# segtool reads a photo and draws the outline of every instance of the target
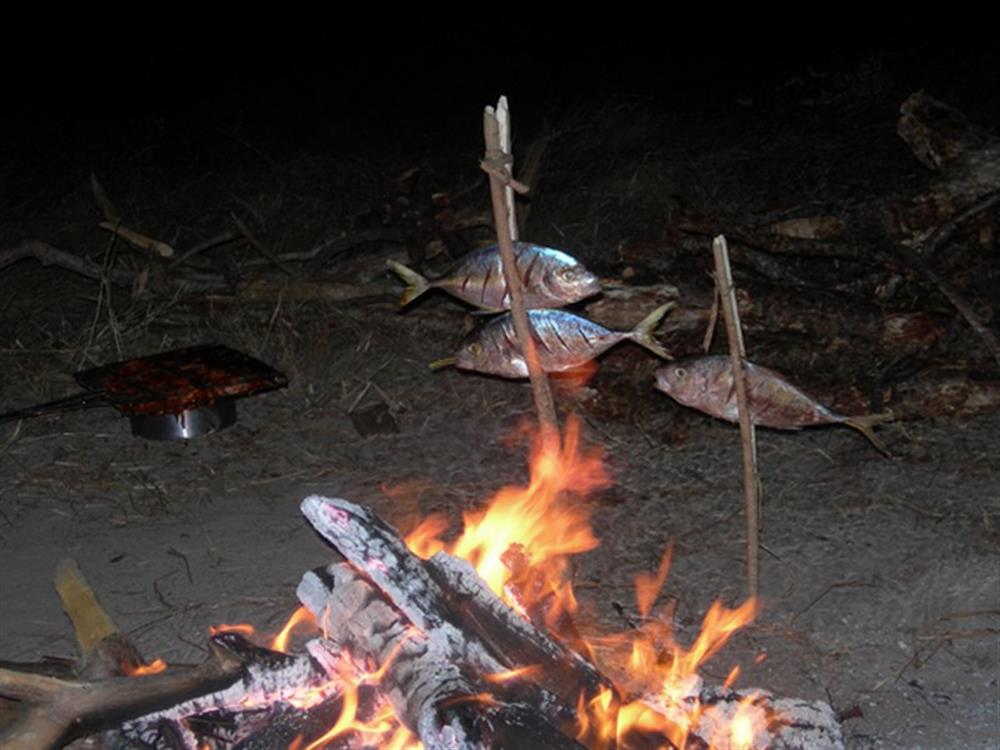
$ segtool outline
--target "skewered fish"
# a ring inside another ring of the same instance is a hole
[[[673,302],[659,307],[630,331],[615,331],[564,310],[529,310],[528,314],[541,366],[547,372],[558,372],[574,369],[593,359],[621,341],[629,340],[646,348],[665,360],[672,358],[651,335]],[[517,341],[512,318],[509,313],[494,319],[467,337],[454,357],[432,363],[434,368],[453,364],[460,368],[511,378],[523,378],[528,376],[527,364]]]
[[[598,293],[600,286],[598,279],[573,257],[560,250],[524,242],[514,242],[515,265],[522,283],[526,308],[552,308],[567,305]],[[431,289],[441,289],[466,302],[488,311],[510,310],[510,295],[503,272],[499,248],[495,244],[472,252],[466,256],[450,274],[440,279],[430,280],[397,261],[389,261],[389,265],[408,285],[401,298],[400,305],[404,307]]]
[[[858,430],[878,449],[889,456],[889,450],[873,432],[873,425],[893,419],[892,413],[861,416],[849,416],[838,414],[811,398],[775,371],[746,361],[744,371],[749,411],[754,425],[780,429],[793,430],[815,425],[844,424]],[[656,387],[681,404],[730,422],[739,422],[738,409],[730,356],[712,355],[675,362],[656,370]]]

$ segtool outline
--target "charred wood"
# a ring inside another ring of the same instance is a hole
[[[342,563],[305,574],[298,588],[299,599],[316,616],[325,633],[355,658],[379,672],[378,689],[386,696],[400,720],[428,747],[449,747],[465,749],[516,747],[531,748],[582,748],[577,743],[558,731],[534,705],[501,700],[490,694],[488,685],[476,671],[478,658],[468,659],[468,653],[457,649],[453,635],[440,628],[427,632],[417,628],[350,564]]]
[[[294,711],[293,703],[301,703],[301,695],[310,694],[308,707],[337,704],[342,692],[338,669],[341,657],[329,642],[319,639],[309,642],[306,654],[290,655],[255,646],[236,633],[223,633],[213,637],[212,642],[238,658],[243,667],[238,679],[220,689],[201,692],[185,700],[177,701],[161,710],[135,714],[122,724],[122,735],[154,748],[198,750],[208,736],[233,746],[245,741],[276,721],[287,727],[306,723],[304,711]]]
[[[213,644],[208,658],[201,665],[187,669],[174,668],[158,674],[135,677],[112,677],[92,682],[62,679],[0,669],[0,695],[27,703],[28,709],[20,723],[0,737],[0,746],[5,750],[44,750],[58,747],[74,738],[98,731],[117,727],[124,721],[149,712],[163,709],[195,696],[217,690],[237,679],[243,667],[242,660],[221,644]]]
[[[429,660],[416,679],[393,678],[396,688],[389,696],[411,730],[417,731],[424,743],[438,731],[434,707],[451,700],[450,695],[467,697],[484,691],[484,679],[526,664],[512,660],[510,651],[527,650],[550,665],[559,662],[556,653],[567,660],[553,676],[561,694],[568,693],[568,682],[588,670],[586,663],[537,631],[527,620],[506,620],[514,632],[496,629],[505,619],[498,610],[505,607],[487,588],[469,579],[476,573],[457,561],[426,563],[409,551],[395,531],[367,509],[342,500],[311,496],[302,502],[302,511],[317,531],[341,553],[354,568],[367,576],[363,588],[349,568],[328,567],[325,580],[315,572],[306,575],[299,587],[300,601],[320,619],[334,616],[344,628],[353,629],[356,621],[373,620],[380,624],[364,627],[357,637],[371,638],[378,631],[392,636],[391,643],[382,648],[367,646],[375,663],[382,663],[386,650],[401,649],[396,661],[411,662],[418,656]],[[527,680],[492,689],[493,694],[508,692],[512,704],[524,700],[564,732],[574,726],[573,702],[566,706],[554,693]],[[345,602],[332,606],[322,598],[324,585],[334,597],[340,596],[335,585],[338,575],[345,583],[351,617],[337,611]],[[464,725],[461,716],[455,716],[458,726],[474,735],[477,727]],[[446,593],[437,579],[455,587]],[[567,679],[566,664],[578,670]],[[483,600],[470,606],[469,602],[474,595]],[[413,702],[422,708],[413,715]],[[591,682],[597,671],[589,667]],[[400,666],[404,674],[411,668]]]

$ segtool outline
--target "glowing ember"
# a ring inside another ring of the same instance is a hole
[[[167,667],[167,663],[161,658],[157,658],[152,663],[136,666],[135,668],[123,670],[127,676],[134,677],[159,673],[164,671]]]
[[[224,633],[235,633],[248,638],[255,633],[255,629],[253,625],[243,623],[239,624],[224,624],[216,626],[210,626],[209,631],[212,636]]]
[[[732,721],[731,730],[731,744],[734,750],[751,750],[755,734],[754,717],[746,711],[746,703],[740,705],[740,708]]]
[[[392,709],[387,703],[369,721],[363,722],[358,719],[358,688],[366,684],[378,684],[405,641],[403,638],[378,671],[362,672],[350,658],[341,659],[339,681],[343,689],[343,708],[335,724],[323,735],[302,748],[302,750],[316,750],[340,735],[350,732],[358,734],[366,746],[375,743],[381,748],[390,748],[394,750],[422,750],[423,746],[405,727],[401,726]]]

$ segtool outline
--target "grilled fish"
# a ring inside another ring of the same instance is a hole
[[[878,449],[887,455],[891,455],[886,446],[875,436],[872,426],[893,419],[892,413],[862,416],[845,416],[835,412],[814,400],[773,370],[747,362],[744,369],[748,403],[752,421],[755,425],[779,429],[792,430],[814,425],[844,424],[858,430]],[[738,409],[730,356],[714,355],[676,362],[656,370],[656,387],[681,404],[730,422],[739,422]]]
[[[673,302],[658,307],[631,331],[613,331],[593,322],[563,310],[528,310],[529,321],[532,328],[541,366],[547,372],[561,372],[581,366],[623,340],[631,340],[665,359],[672,358],[651,335]],[[432,368],[452,364],[462,369],[472,370],[511,378],[523,378],[528,376],[527,364],[518,344],[512,319],[509,313],[494,319],[468,337],[453,358],[433,363]]]
[[[514,242],[515,265],[522,283],[526,308],[554,308],[575,302],[598,293],[601,287],[598,279],[573,257],[562,251],[525,242]],[[405,306],[431,289],[441,289],[466,302],[488,311],[510,310],[510,297],[503,272],[499,247],[495,244],[469,253],[448,276],[434,280],[429,280],[401,263],[389,260],[388,264],[408,285],[401,298],[400,305]]]

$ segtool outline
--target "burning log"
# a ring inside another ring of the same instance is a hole
[[[95,594],[73,560],[63,560],[58,567],[55,584],[64,608],[75,629],[82,654],[73,678],[51,676],[20,669],[0,668],[0,696],[22,702],[26,708],[20,721],[0,737],[0,746],[5,750],[42,750],[55,747],[89,733],[117,727],[123,720],[169,706],[194,696],[219,689],[235,681],[243,666],[242,660],[221,641],[210,644],[209,657],[197,667],[141,675],[143,662],[139,653],[100,604]]]
[[[538,730],[550,721],[550,743],[567,741],[563,733],[575,734],[576,718],[572,708],[581,691],[589,700],[599,689],[612,686],[594,668],[511,611],[484,585],[470,566],[441,552],[426,563],[411,552],[395,532],[370,511],[343,500],[312,496],[303,501],[302,510],[312,525],[358,569],[371,579],[363,585],[377,590],[363,594],[348,588],[341,603],[337,584],[356,587],[354,575],[337,566],[306,575],[299,587],[299,598],[332,635],[369,619],[355,637],[370,642],[376,632],[389,639],[380,646],[365,645],[365,650],[375,663],[383,663],[393,649],[400,650],[385,678],[390,680],[389,696],[399,714],[427,746],[449,725],[438,716],[442,704],[481,693],[491,677],[528,665],[541,667],[531,672],[533,681],[513,680],[507,685],[499,682],[490,692],[518,703],[525,701],[541,713],[533,720]],[[479,728],[464,725],[462,716],[448,717],[472,737]],[[404,664],[423,654],[424,666]],[[413,681],[407,675],[417,669],[422,679]],[[389,601],[372,603],[372,592]],[[364,618],[354,600],[364,603]],[[351,615],[343,615],[337,608],[346,606]],[[421,684],[431,674],[433,684]]]
[[[470,655],[475,645],[457,643],[456,634],[439,627],[428,633],[414,627],[376,588],[350,565],[342,563],[305,574],[297,592],[306,607],[315,612],[322,628],[333,642],[364,662],[380,664],[378,686],[391,704],[397,717],[429,748],[545,748],[582,750],[582,746],[558,731],[532,702],[501,701],[490,693],[488,685],[469,661],[482,661],[482,655]]]
[[[797,699],[777,698],[767,691],[758,689],[733,690],[722,688],[703,688],[697,696],[699,720],[692,733],[689,744],[690,748],[742,746],[750,750],[843,750],[844,744],[842,733],[836,714],[828,704]],[[678,707],[664,706],[655,699],[651,702],[669,716],[676,715]],[[763,727],[767,730],[753,735],[748,732],[749,727]],[[694,709],[693,697],[685,711]]]
[[[307,654],[291,655],[258,647],[236,633],[224,632],[213,637],[211,643],[238,657],[243,667],[238,679],[223,689],[212,692],[204,692],[160,710],[129,719],[122,726],[122,732],[128,738],[156,748],[165,747],[192,750],[203,749],[205,736],[231,747],[255,735],[280,718],[283,724],[295,724],[295,719],[288,716],[289,709],[306,710],[336,701],[342,697],[344,684],[338,679],[342,655],[325,639],[315,639],[306,644]],[[364,703],[374,706],[374,698],[368,695]]]
[[[379,687],[401,720],[418,734],[426,747],[484,747],[552,748],[609,747],[608,737],[594,727],[582,738],[583,746],[568,738],[587,724],[572,709],[581,694],[587,703],[601,695],[610,698],[605,716],[614,727],[621,694],[595,666],[547,636],[497,598],[468,563],[440,552],[426,562],[411,554],[395,532],[370,511],[343,500],[312,496],[303,501],[303,512],[321,534],[349,559],[304,575],[297,594],[337,646],[379,667]],[[654,729],[629,729],[618,739],[620,746],[633,749],[677,747],[673,738],[684,737],[686,748],[734,747],[727,733],[746,721],[751,741],[744,747],[789,750],[842,750],[840,727],[828,704],[776,699],[764,691],[700,690],[696,679],[688,697],[667,705],[657,697],[631,703],[628,710],[656,714]],[[690,735],[679,728],[692,724],[692,717],[699,717]],[[528,664],[520,678],[514,676]]]
[[[243,666],[240,658],[221,643],[210,646],[210,655],[201,665],[187,669],[172,669],[165,672],[138,677],[112,677],[93,681],[64,679],[0,668],[0,695],[24,702],[29,707],[21,722],[0,738],[0,746],[5,750],[44,750],[58,747],[76,737],[118,726],[123,720],[172,705],[196,695],[218,689],[236,680]]]

